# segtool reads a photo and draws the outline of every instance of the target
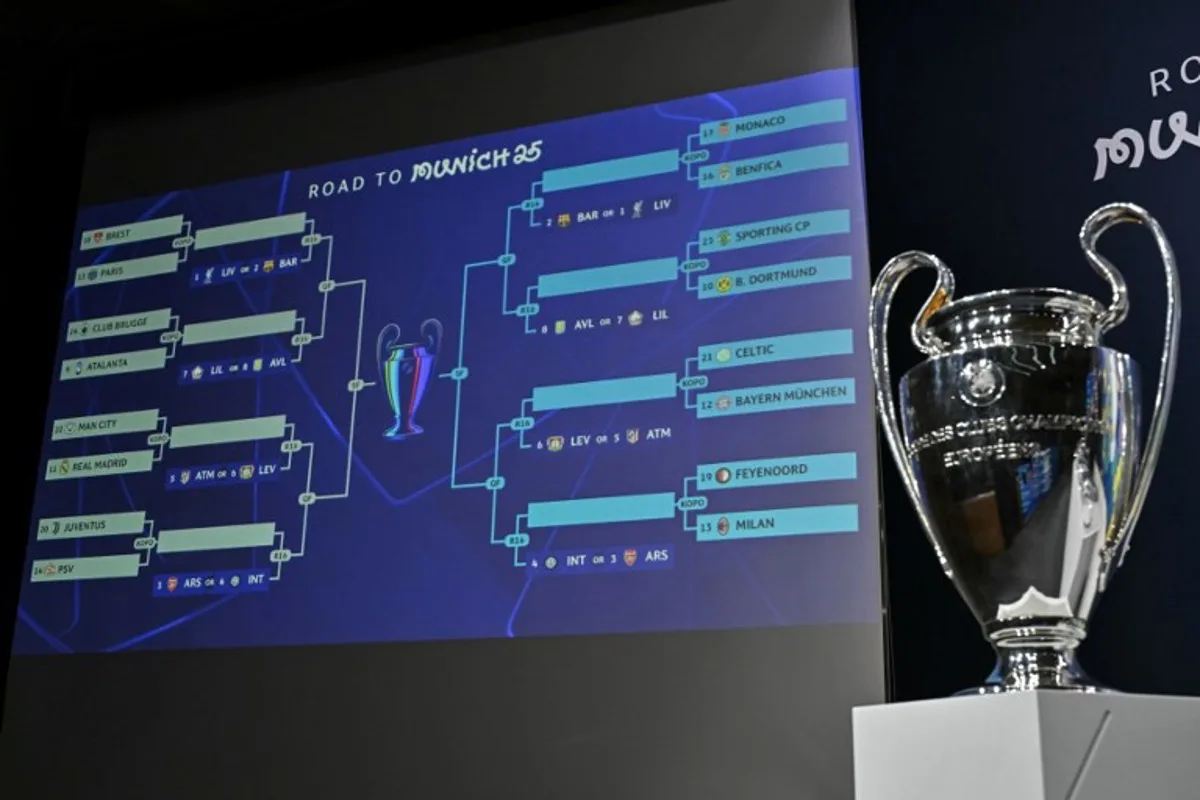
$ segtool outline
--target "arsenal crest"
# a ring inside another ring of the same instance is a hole
[[[636,550],[632,549],[626,549],[623,554],[624,562],[627,566],[632,566],[637,562],[638,554]]]
[[[166,587],[169,592],[174,592],[178,585],[178,580],[176,576],[170,576],[167,580]]]

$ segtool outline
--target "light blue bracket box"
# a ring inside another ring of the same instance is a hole
[[[531,529],[579,525],[605,524],[668,519],[675,518],[675,493],[653,493],[647,494],[586,498],[530,503],[527,508],[526,526]]]
[[[762,266],[705,276],[699,283],[698,295],[700,299],[709,299],[771,290],[784,289],[807,285],[851,280],[851,258],[847,256],[835,256]]]
[[[287,419],[284,414],[260,417],[192,424],[177,425],[172,428],[170,434],[170,445],[172,449],[278,438],[282,438],[286,432]]]
[[[74,284],[78,287],[107,283],[126,281],[169,274],[177,271],[179,262],[177,253],[171,252],[162,254],[105,263],[93,266],[80,267],[76,270]]]
[[[104,477],[109,476],[151,472],[154,466],[155,449],[146,450],[76,455],[51,459],[47,461],[45,475],[46,481]]]
[[[701,370],[707,370],[754,365],[849,354],[853,354],[853,331],[848,328],[823,331],[791,334],[701,346],[698,351],[698,365]]]
[[[163,308],[113,316],[76,320],[68,325],[66,341],[71,342],[101,338],[140,334],[165,330],[171,326],[172,309]]]
[[[182,232],[185,218],[181,215],[172,216],[139,221],[111,227],[82,231],[80,250],[85,251],[117,245],[139,243],[161,238],[176,237]]]
[[[136,578],[140,568],[141,555],[137,553],[58,559],[46,559],[32,561],[30,578],[31,582],[47,582]]]
[[[533,411],[540,411],[600,406],[673,398],[677,391],[677,376],[673,373],[660,374],[537,387],[533,388],[532,405]]]
[[[159,531],[157,552],[170,553],[199,552],[272,546],[275,540],[276,533],[275,522],[266,522]]]
[[[819,236],[850,233],[850,213],[848,209],[843,209],[804,214],[752,222],[721,228],[703,230],[700,234],[699,253],[706,254],[741,249],[748,247],[772,244]]]
[[[58,419],[53,421],[51,440],[56,441],[101,436],[113,436],[157,430],[159,423],[159,409],[147,409],[143,410]]]
[[[703,393],[697,396],[697,418],[709,418],[832,406],[851,405],[855,404],[855,382],[853,378],[846,378],[747,388]]]
[[[194,248],[200,250],[234,245],[249,242],[303,234],[306,230],[308,221],[305,212],[296,213],[253,220],[196,230]]]
[[[64,381],[91,378],[161,369],[165,367],[168,351],[164,346],[142,350],[96,355],[64,360],[61,366],[60,379]]]
[[[711,188],[735,185],[811,171],[849,166],[849,146],[845,143],[836,143],[792,150],[714,165],[705,165],[699,172],[699,188]]]
[[[766,459],[759,459],[707,464],[696,467],[697,491],[705,491],[845,480],[854,480],[858,477],[856,452],[845,452]]]
[[[674,149],[544,171],[542,178],[542,190],[543,194],[672,173],[680,169],[680,152]]]
[[[750,138],[784,132],[817,125],[846,122],[848,118],[847,100],[839,98],[805,104],[767,112],[742,116],[720,121],[705,123],[700,126],[699,135],[702,145]]]
[[[291,333],[296,326],[297,313],[294,309],[232,318],[228,318],[205,322],[191,323],[184,326],[182,344],[186,346],[236,340],[261,336]]]
[[[845,504],[766,510],[697,515],[697,542],[703,542],[813,535],[854,533],[859,530],[859,507],[855,504]]]
[[[130,511],[103,514],[79,515],[67,517],[47,518],[40,519],[37,524],[37,541],[45,541],[131,535],[142,533],[146,524],[146,511]]]
[[[539,299],[672,281],[676,279],[679,269],[678,260],[674,258],[663,258],[539,275],[537,283],[537,294]]]

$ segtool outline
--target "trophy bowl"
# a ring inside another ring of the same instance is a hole
[[[1094,692],[1106,690],[1080,670],[1075,655],[1098,597],[1122,561],[1145,498],[1162,443],[1174,380],[1180,313],[1175,257],[1159,224],[1142,208],[1121,202],[1094,211],[1080,230],[1080,243],[1090,264],[1112,286],[1113,298],[1108,307],[1087,295],[1051,288],[1001,290],[954,300],[954,274],[934,255],[913,251],[896,256],[884,268],[873,286],[869,340],[882,427],[910,499],[942,565],[997,652],[997,667],[987,682],[965,694],[1054,689]],[[1122,222],[1139,222],[1151,231],[1165,267],[1168,309],[1154,410],[1143,441],[1140,368],[1128,355],[1102,345],[1102,336],[1128,316],[1128,296],[1122,275],[1095,247],[1101,234]],[[886,341],[889,311],[897,288],[906,275],[925,266],[936,272],[937,284],[911,327],[912,342],[927,357],[899,380],[899,411],[893,395]]]

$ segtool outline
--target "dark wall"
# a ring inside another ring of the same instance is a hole
[[[25,529],[36,481],[41,434],[37,420],[43,420],[53,369],[55,337],[67,272],[62,268],[70,254],[75,203],[83,150],[83,128],[66,116],[67,72],[53,50],[37,40],[0,41],[0,234],[8,240],[3,267],[8,279],[4,293],[7,346],[4,395],[8,420],[2,447],[12,468],[7,471],[5,496],[11,499],[9,527]],[[25,547],[24,535],[0,536],[0,641],[11,642]],[[0,658],[0,679],[6,675],[8,663]],[[5,701],[0,696],[0,713]]]
[[[18,242],[7,248],[6,272],[20,279],[10,282],[5,293],[15,343],[7,354],[10,383],[6,399],[9,420],[4,447],[12,466],[5,485],[14,519],[25,526],[36,483],[41,431],[50,385],[70,248],[88,125],[98,120],[167,110],[294,85],[298,81],[362,73],[485,46],[515,36],[576,27],[567,17],[583,11],[600,23],[634,14],[628,3],[590,2],[579,8],[513,10],[488,6],[463,15],[450,5],[423,8],[420,23],[378,25],[378,14],[366,0],[349,0],[336,4],[260,0],[171,6],[149,0],[123,0],[119,14],[95,5],[57,19],[53,12],[26,7],[0,21],[0,230]],[[11,642],[25,547],[24,536],[0,536],[0,641]],[[7,674],[8,660],[0,657],[0,687]],[[667,10],[687,3],[665,2],[653,4]]]
[[[1136,4],[1023,0],[990,4],[859,0],[857,21],[863,98],[870,239],[875,268],[904,249],[927,249],[942,257],[957,274],[959,296],[992,289],[1053,285],[1089,293],[1107,304],[1110,290],[1085,262],[1075,238],[1081,223],[1096,206],[1115,201],[1136,201],[1158,216],[1174,243],[1182,278],[1184,317],[1175,401],[1161,460],[1129,556],[1100,604],[1080,657],[1093,677],[1131,692],[1200,694],[1200,582],[1194,578],[1200,547],[1191,512],[1195,450],[1200,431],[1189,400],[1200,388],[1200,366],[1192,355],[1200,297],[1200,233],[1196,229],[1195,191],[1200,185],[1200,147],[1186,144],[1166,162],[1148,156],[1138,169],[1110,166],[1107,177],[1095,182],[1095,140],[1131,126],[1147,135],[1151,121],[1187,109],[1190,129],[1200,135],[1200,85],[1183,86],[1177,77],[1181,61],[1200,52],[1200,6],[1171,0],[1144,0]],[[918,530],[891,461],[884,468],[890,592],[893,616],[895,678],[900,698],[945,695],[986,675],[991,655]],[[1101,247],[1126,275],[1133,309],[1127,322],[1105,341],[1142,364],[1147,418],[1157,377],[1165,303],[1163,272],[1147,232],[1128,225],[1105,236]],[[916,363],[906,329],[932,281],[915,275],[893,314],[893,376]],[[1149,73],[1169,67],[1175,91],[1152,97]]]
[[[747,791],[757,797],[850,797],[850,704],[883,700],[881,624],[650,635],[380,644],[338,647],[137,652],[117,656],[21,657],[10,666],[10,697],[0,738],[0,771],[18,796],[212,797],[219,796],[377,797],[413,794],[435,797],[488,797],[519,791],[525,797],[724,797]],[[260,157],[288,159],[275,167],[336,158],[320,145],[349,148],[389,140],[364,102],[399,96],[419,107],[456,101],[461,125],[485,125],[462,111],[481,108],[498,127],[519,124],[511,115],[558,117],[851,65],[848,4],[841,0],[813,0],[801,7],[787,0],[743,1],[642,23],[634,30],[594,30],[583,39],[542,40],[518,56],[430,65],[419,73],[447,96],[429,98],[397,76],[324,90],[334,97],[309,102],[341,124],[277,141],[277,120],[296,116],[295,107],[258,98],[254,80],[270,81],[320,62],[328,47],[351,46],[360,58],[420,37],[465,29],[426,18],[383,39],[362,26],[380,23],[376,17],[334,23],[288,18],[266,30],[182,31],[70,54],[64,107],[41,118],[69,132],[92,112],[200,103],[210,89],[240,87],[256,114],[210,118],[208,144],[232,131],[249,150],[257,135]],[[148,172],[182,186],[231,177],[197,145],[155,163],[148,147],[111,147],[121,128],[109,125],[92,152],[101,161],[88,171],[132,186]],[[76,190],[57,180],[64,214],[28,207],[20,213],[50,241],[72,241],[49,228],[69,221]],[[519,100],[488,102],[526,78],[530,62],[557,70]],[[692,63],[693,48],[717,32],[730,52]],[[231,171],[265,168],[251,156],[223,166]],[[814,44],[800,49],[791,30],[803,29]],[[724,58],[757,48],[759,57],[732,63]],[[34,148],[28,162],[54,158],[54,150]],[[57,256],[45,258],[45,273],[62,273]],[[453,134],[427,129],[407,132],[439,138]],[[159,140],[177,145],[186,138],[167,132]],[[47,276],[46,299],[62,296]]]
[[[1200,11],[1176,0],[1145,0],[1135,5],[1066,0],[1053,4],[1016,0],[982,12],[976,4],[858,0],[872,246],[877,266],[890,254],[913,247],[932,248],[956,267],[962,292],[1018,285],[1055,283],[1104,295],[1105,288],[1082,261],[1073,235],[1089,209],[1108,200],[1133,198],[1160,214],[1177,241],[1186,292],[1184,350],[1189,349],[1190,311],[1200,306],[1194,266],[1200,255],[1187,187],[1199,185],[1195,151],[1094,183],[1092,141],[1128,124],[1140,127],[1177,109],[1200,108],[1200,86],[1157,99],[1149,97],[1149,69],[1173,66],[1193,51]],[[8,377],[9,420],[40,419],[50,378],[54,333],[76,192],[83,125],[94,112],[188,99],[378,57],[401,58],[423,45],[447,46],[455,37],[531,22],[534,12],[427,10],[421,25],[379,25],[353,2],[323,15],[294,14],[273,24],[273,42],[302,42],[321,30],[321,48],[293,48],[288,56],[221,58],[227,52],[262,52],[264,25],[254,20],[152,30],[29,41],[1,48],[0,176],[3,230],[23,243],[9,251],[10,282],[6,294],[15,319]],[[1192,577],[1200,546],[1185,515],[1191,490],[1188,455],[1197,438],[1186,399],[1200,387],[1200,367],[1184,360],[1166,449],[1131,555],[1098,612],[1084,656],[1091,673],[1126,690],[1200,694],[1200,583]],[[935,564],[889,464],[884,464],[897,696],[901,699],[942,695],[980,679],[990,667],[990,656],[968,614]],[[1137,232],[1113,234],[1114,254],[1130,278],[1135,312],[1111,343],[1133,353],[1153,377],[1160,335],[1162,288],[1151,250]],[[10,424],[6,450],[14,467],[6,487],[14,518],[23,515],[34,484],[39,425]],[[24,539],[7,535],[0,547],[0,637],[8,638]],[[905,339],[894,336],[897,374],[914,361]],[[897,318],[916,307],[911,295]],[[144,63],[164,64],[146,75]]]

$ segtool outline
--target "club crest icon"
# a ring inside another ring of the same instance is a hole
[[[989,359],[984,358],[966,364],[962,369],[959,376],[959,397],[970,406],[985,407],[995,403],[1004,394],[1005,382],[1003,370],[995,363]]]
[[[444,328],[439,320],[430,317],[421,324],[419,341],[403,342],[401,328],[392,322],[381,330],[377,339],[377,363],[381,382],[394,418],[394,423],[383,433],[386,439],[400,441],[422,433],[423,429],[415,421],[430,381],[443,340]]]

